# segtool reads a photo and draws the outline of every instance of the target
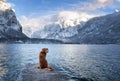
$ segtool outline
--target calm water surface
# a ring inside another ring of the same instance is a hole
[[[40,50],[44,47],[48,47],[49,48],[49,52],[47,56],[47,59],[50,65],[54,68],[57,68],[54,70],[58,71],[60,70],[63,74],[73,79],[73,80],[70,81],[78,81],[80,80],[78,79],[83,77],[92,79],[94,81],[120,81],[120,45],[83,45],[61,44],[63,45],[59,44],[0,44],[0,81],[17,81],[19,76],[20,76],[21,72],[25,67],[26,64],[37,64],[38,62],[38,58]]]

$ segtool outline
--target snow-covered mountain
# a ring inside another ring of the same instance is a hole
[[[54,39],[60,39],[62,40],[66,38],[71,37],[77,34],[78,34],[78,29],[82,28],[85,23],[88,19],[89,17],[87,18],[82,15],[84,14],[80,14],[76,12],[65,11],[67,12],[62,12],[57,15],[56,18],[55,20],[54,18],[54,22],[47,24],[41,29],[36,30],[38,31],[32,32],[34,33],[30,36],[33,38],[39,38]]]
[[[70,38],[69,37],[69,41],[77,43],[92,43],[96,44],[97,43],[101,44],[104,43],[102,44],[113,43],[111,44],[115,43],[119,43],[120,45],[120,12],[115,12],[115,13],[104,16],[98,17],[93,18],[86,22],[86,23],[83,27],[83,28],[78,30],[79,33],[76,35]]]
[[[63,22],[59,22],[50,24],[45,26],[43,30],[40,30],[34,33],[32,36],[37,38],[37,37],[49,39],[58,39],[63,41],[67,43],[90,43],[90,44],[92,43],[97,44],[97,43],[101,44],[104,43],[102,44],[113,43],[120,43],[120,12],[115,12],[112,14],[107,15],[103,16],[97,17],[92,18],[85,22],[83,21],[79,21],[78,24],[74,24],[73,22],[75,22],[80,19],[80,18],[72,20],[68,23],[65,18],[65,22],[63,19]],[[67,22],[67,25],[64,23]],[[71,24],[72,21],[72,26]]]
[[[61,28],[62,27],[58,24],[54,23],[52,24],[46,25],[44,28],[44,29],[34,32],[32,36],[34,38],[39,38],[37,37],[41,38],[54,39],[60,39],[73,36],[76,34],[78,34],[77,29],[78,31],[78,27],[77,26],[73,27]]]
[[[61,24],[55,23],[50,24],[43,26],[45,27],[41,30],[39,30],[35,32],[32,34],[32,38],[41,38],[54,39],[63,39],[69,37],[71,37],[77,34],[78,34],[78,29],[84,26],[81,26],[85,23],[83,22],[81,22],[81,24],[73,26],[68,26],[64,27],[63,25],[61,28]]]
[[[8,39],[9,38],[27,38],[27,36],[26,35],[22,33],[22,27],[18,21],[15,14],[14,10],[12,9],[10,4],[3,0],[0,0],[0,38]]]

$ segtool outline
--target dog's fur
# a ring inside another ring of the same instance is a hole
[[[43,48],[39,55],[39,67],[38,68],[44,69],[48,71],[52,71],[53,69],[52,68],[48,66],[48,63],[46,59],[46,56],[48,52],[48,48]]]

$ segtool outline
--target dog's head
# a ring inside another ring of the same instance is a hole
[[[43,47],[42,52],[48,53],[48,48],[44,48]]]

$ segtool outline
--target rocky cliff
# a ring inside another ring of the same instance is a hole
[[[17,38],[27,38],[27,36],[26,35],[22,33],[22,27],[16,17],[14,10],[12,9],[10,4],[5,1],[0,1],[0,37],[1,39],[5,38],[3,39]]]

